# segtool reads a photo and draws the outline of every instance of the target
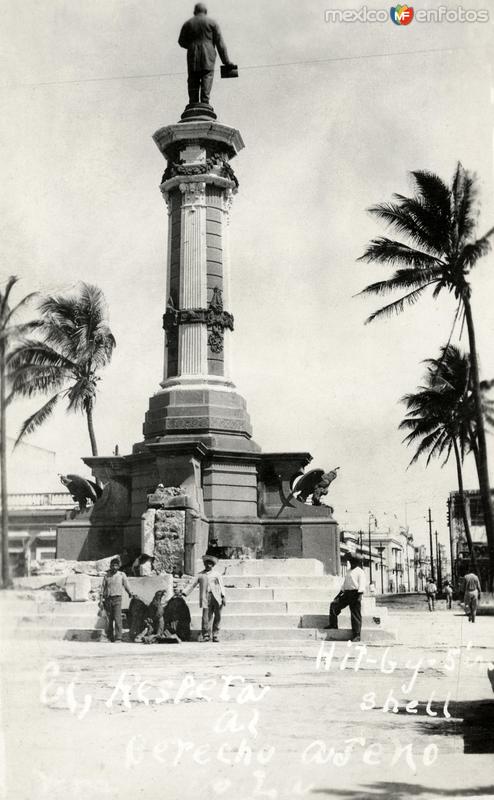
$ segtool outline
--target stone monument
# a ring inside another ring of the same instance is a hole
[[[143,437],[130,455],[83,459],[104,486],[103,494],[83,519],[68,520],[59,528],[57,556],[88,559],[132,548],[145,552],[144,526],[158,506],[147,501],[157,488],[173,490],[159,506],[163,512],[172,504],[174,512],[183,511],[183,569],[189,571],[209,546],[223,557],[307,557],[321,559],[328,573],[339,573],[339,535],[331,507],[321,503],[309,505],[294,496],[294,484],[312,458],[308,453],[263,453],[252,438],[252,429],[244,398],[238,392],[231,378],[231,345],[235,327],[230,298],[230,214],[239,186],[231,162],[245,146],[239,131],[218,121],[203,104],[189,103],[180,121],[159,129],[152,137],[167,165],[159,186],[168,213],[168,238],[165,294],[163,298],[164,364],[161,386],[150,399],[143,426]]]

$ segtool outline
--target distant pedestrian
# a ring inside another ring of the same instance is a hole
[[[470,622],[475,623],[477,610],[481,597],[481,588],[478,576],[473,571],[464,576],[464,602],[465,610],[468,614]]]
[[[215,569],[218,559],[214,556],[206,554],[203,559],[205,569],[199,573],[186,590],[182,592],[183,597],[188,596],[197,585],[199,589],[199,598],[202,611],[202,628],[200,641],[209,641],[211,637],[211,623],[212,625],[212,642],[218,642],[221,622],[221,615],[222,609],[226,604],[225,591],[221,575]]]
[[[341,591],[339,593],[330,604],[328,629],[338,629],[338,616],[345,607],[350,606],[352,634],[352,642],[359,642],[361,637],[362,618],[361,607],[361,602],[366,586],[366,577],[361,565],[363,563],[361,555],[351,555],[348,559],[350,563],[350,569],[345,576]]]
[[[120,569],[120,558],[113,558],[110,563],[110,567],[107,573],[103,579],[100,603],[100,607],[104,607],[108,617],[107,628],[107,635],[109,640],[113,642],[122,642],[122,592],[124,588],[130,598],[134,597],[129,585],[127,577]]]
[[[435,609],[435,603],[437,592],[437,586],[434,580],[433,576],[428,578],[425,589],[425,593],[427,598],[428,603],[429,611],[433,612]]]
[[[444,593],[446,597],[447,607],[449,609],[453,608],[452,607],[453,589],[451,585],[450,581],[446,581],[445,585],[444,586]]]

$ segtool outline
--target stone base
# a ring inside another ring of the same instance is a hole
[[[103,525],[93,525],[90,513],[85,513],[72,519],[63,521],[57,528],[57,540],[56,559],[62,559],[84,561],[97,560],[122,553],[125,547],[124,525],[108,519]]]
[[[285,558],[316,559],[323,563],[326,574],[338,574],[340,561],[339,552],[339,533],[336,521],[328,516],[326,519],[322,518],[318,519],[304,518],[288,520],[284,522],[264,521],[263,551],[264,557],[275,558]]]
[[[213,108],[210,104],[202,103],[196,103],[194,104],[188,103],[185,109],[181,116],[181,121],[186,122],[194,120],[204,120],[202,119],[216,120],[217,116]]]
[[[251,441],[252,429],[244,398],[234,390],[233,384],[224,381],[218,384],[205,382],[191,385],[177,382],[167,386],[150,398],[149,409],[146,414],[143,429],[145,445],[150,442],[179,442],[190,441],[201,442],[211,448],[260,451],[260,447]]]
[[[308,453],[263,454],[247,448],[255,443],[237,436],[238,449],[227,449],[228,438],[219,437],[225,447],[220,449],[200,441],[171,441],[169,436],[153,442],[144,442],[134,448],[134,453],[127,456],[84,459],[105,486],[102,496],[87,515],[64,522],[58,529],[58,557],[88,559],[111,555],[124,549],[138,553],[142,549],[141,520],[148,507],[147,499],[160,483],[167,487],[179,487],[181,498],[173,498],[185,512],[184,571],[190,574],[208,547],[221,558],[276,558],[319,559],[328,575],[338,575],[340,567],[338,526],[328,505],[312,506],[301,502],[292,496],[293,482],[310,460]],[[244,450],[240,446],[242,440],[247,446]]]

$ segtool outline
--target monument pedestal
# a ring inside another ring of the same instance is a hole
[[[153,137],[167,164],[160,186],[168,211],[168,240],[166,279],[164,372],[160,390],[150,399],[143,427],[143,440],[134,445],[132,454],[120,457],[83,459],[105,486],[103,494],[79,529],[79,548],[87,557],[106,535],[129,551],[142,551],[142,518],[147,509],[147,498],[159,484],[179,490],[185,517],[184,569],[188,570],[208,547],[223,557],[313,557],[321,560],[330,574],[339,573],[339,539],[331,508],[304,504],[291,497],[293,482],[312,458],[307,454],[262,454],[254,440],[245,402],[230,378],[230,345],[235,322],[230,307],[230,266],[229,225],[231,204],[239,185],[229,161],[244,147],[240,132],[216,121],[213,109],[187,107],[181,122],[161,128]],[[65,523],[59,529],[59,553],[67,553],[63,543],[70,526]],[[72,547],[77,536],[72,525]]]

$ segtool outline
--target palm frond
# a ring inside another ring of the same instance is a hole
[[[8,381],[11,392],[9,399],[16,396],[32,397],[38,394],[57,393],[44,406],[24,423],[19,438],[33,430],[49,416],[61,396],[67,398],[69,411],[90,412],[94,406],[99,378],[97,372],[110,361],[116,342],[108,324],[106,303],[103,293],[98,287],[81,282],[76,290],[66,295],[56,295],[43,298],[40,304],[41,319],[37,331],[37,338],[28,337],[12,348],[7,360]],[[29,333],[30,328],[21,329],[23,334]]]
[[[414,197],[410,198],[399,195],[394,195],[400,202],[404,214],[414,220],[416,225],[421,230],[422,247],[438,257],[441,257],[449,251],[449,220],[444,218],[437,212],[437,208],[431,207],[427,198],[421,197]]]
[[[18,436],[14,445],[14,449],[18,445],[24,436],[32,432],[45,422],[47,418],[51,415],[59,398],[59,393],[57,393],[45,404],[37,411],[27,419],[26,419],[22,425]]]
[[[435,248],[431,243],[427,228],[417,216],[411,213],[407,206],[408,199],[396,194],[395,198],[400,202],[396,203],[390,202],[377,204],[369,208],[368,211],[379,219],[388,224],[399,233],[406,235],[409,239],[421,248],[435,252]]]
[[[399,299],[377,310],[366,319],[365,324],[368,324],[378,318],[385,317],[389,317],[395,314],[401,313],[406,305],[411,305],[415,304],[424,291],[431,283],[423,286],[411,292]]]
[[[398,241],[390,239],[386,237],[378,237],[370,242],[363,255],[358,258],[357,261],[364,261],[368,263],[373,263],[392,264],[415,267],[417,270],[434,269],[438,270],[438,277],[440,277],[443,264],[441,260],[434,256],[426,252],[412,248]]]
[[[83,377],[72,384],[67,392],[67,396],[69,400],[67,411],[84,411],[93,406],[96,394],[96,383],[95,379]]]
[[[391,278],[371,284],[364,288],[359,294],[364,295],[370,294],[375,295],[384,295],[398,290],[400,291],[421,288],[433,284],[436,279],[434,270],[401,269],[396,271]]]
[[[71,371],[77,371],[77,364],[69,358],[52,348],[44,342],[33,339],[28,339],[21,343],[10,352],[7,357],[7,363],[9,370],[13,371],[21,367],[28,365],[39,365],[56,367]]]
[[[449,460],[453,446],[453,440],[450,438],[447,442],[447,451],[445,456],[441,465],[441,469],[442,468],[446,465]],[[438,455],[442,455],[442,451],[441,453],[438,453]]]
[[[421,457],[425,453],[433,452],[437,445],[440,442],[443,435],[440,431],[434,431],[423,439],[419,445],[414,455],[409,463],[409,467],[416,463]],[[430,459],[428,457],[427,463],[428,465]],[[402,441],[406,442],[406,439]]]
[[[440,349],[439,358],[429,358],[424,361],[426,367],[425,382],[416,392],[405,395],[400,401],[406,405],[407,414],[398,428],[410,431],[403,441],[408,445],[421,441],[411,464],[427,453],[426,467],[435,457],[443,457],[442,467],[449,460],[453,446],[457,447],[461,458],[472,449],[472,431],[476,417],[471,388],[470,364],[469,355],[463,352],[457,347],[449,343]]]
[[[9,309],[8,303],[10,294],[15,285],[19,281],[18,277],[14,276],[10,276],[7,281],[4,289],[0,293],[0,322],[9,313],[8,309]]]
[[[490,239],[494,233],[494,228],[491,228],[482,238],[470,243],[466,244],[459,255],[459,261],[462,267],[472,268],[478,260],[486,255],[490,252],[492,245]]]
[[[10,325],[2,330],[0,330],[0,341],[4,341],[6,343],[10,343],[23,338],[23,337],[39,328],[39,321],[33,320],[28,322]]]
[[[78,300],[76,296],[68,294],[66,295],[52,295],[43,298],[40,304],[40,310],[43,316],[51,318],[58,321],[61,325],[65,322],[72,324],[77,315],[78,305]]]
[[[478,215],[476,206],[477,194],[474,177],[464,169],[459,161],[457,167],[452,183],[451,198],[451,213],[456,235],[456,244],[458,248],[461,248],[463,242],[473,235],[476,225]]]
[[[411,175],[423,204],[441,218],[442,220],[447,221],[450,217],[450,191],[448,187],[439,176],[429,171],[412,171]]]
[[[38,296],[39,292],[32,292],[25,296],[12,308],[4,307],[3,314],[0,314],[0,336],[6,330],[11,321],[21,308],[22,309],[29,301]],[[34,326],[34,320],[30,323],[24,323]]]
[[[47,365],[26,364],[13,371],[8,371],[7,378],[11,388],[11,395],[29,398],[39,394],[45,394],[52,391],[62,389],[72,377],[72,373],[60,368]]]

